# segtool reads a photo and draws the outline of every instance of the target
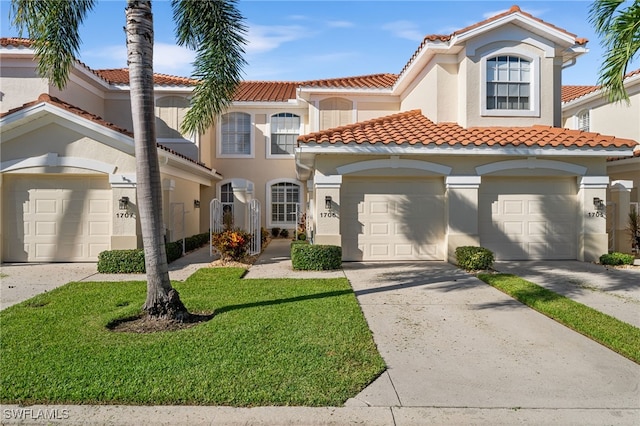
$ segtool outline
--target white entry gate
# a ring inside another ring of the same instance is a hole
[[[223,213],[222,204],[219,199],[213,199],[210,203],[210,229],[209,242],[210,256],[213,256],[213,248],[211,240],[211,233],[217,233],[222,232],[223,228]]]
[[[246,231],[252,236],[248,254],[253,255],[261,253],[261,206],[259,200],[253,198],[248,205],[248,228]],[[222,202],[218,199],[213,199],[210,203],[210,233],[218,233],[224,231],[224,212]],[[211,244],[211,235],[210,237],[210,255],[213,255],[213,248]]]
[[[250,255],[260,254],[261,250],[261,206],[259,200],[254,199],[249,202],[249,227],[248,231],[252,237],[249,252]]]

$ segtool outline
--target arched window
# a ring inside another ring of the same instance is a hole
[[[271,136],[269,152],[271,156],[280,155],[293,155],[300,129],[300,116],[290,113],[279,113],[271,116]]]
[[[229,213],[233,215],[233,209],[234,197],[232,184],[230,181],[229,183],[223,184],[220,188],[220,199],[223,209],[223,214]]]
[[[300,202],[301,192],[299,184],[292,182],[278,182],[270,185],[270,226],[295,226],[297,222],[298,207]]]
[[[224,155],[251,155],[251,117],[248,113],[234,112],[222,115],[221,132],[221,144],[220,153]]]
[[[320,116],[320,130],[332,128],[354,123],[353,114],[354,106],[352,101],[342,98],[333,97],[331,98],[324,99],[319,102]]]
[[[585,131],[587,132],[590,131],[590,111],[588,110],[582,110],[584,111],[580,111],[577,115],[577,126],[578,130]]]
[[[498,56],[486,60],[486,110],[531,110],[531,104],[530,99],[531,95],[531,78],[532,72],[531,61],[515,56]]]

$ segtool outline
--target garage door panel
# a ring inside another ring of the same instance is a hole
[[[99,252],[110,249],[111,221],[111,192],[107,177],[87,176],[56,176],[12,175],[6,178],[3,204],[15,208],[8,208],[3,218],[6,238],[6,243],[3,251],[6,261],[28,262],[65,261],[95,261]]]
[[[347,180],[343,181],[341,229],[344,260],[444,260],[444,201],[442,192],[431,195],[428,191],[436,189],[442,191],[443,185],[428,179],[379,181],[373,180]]]
[[[479,208],[480,244],[493,251],[497,260],[536,259],[576,259],[576,214],[577,209],[575,179],[537,178],[528,179],[510,178],[508,182],[494,178],[483,178],[479,198]]]

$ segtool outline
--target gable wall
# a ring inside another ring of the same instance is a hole
[[[25,103],[36,100],[41,93],[48,93],[48,86],[46,80],[40,78],[37,74],[32,62],[27,63],[13,59],[6,59],[2,58],[2,67],[0,67],[0,84],[2,95],[0,98],[0,112],[6,112],[14,108],[20,107]]]

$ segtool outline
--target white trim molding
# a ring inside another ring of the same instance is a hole
[[[587,188],[592,189],[603,189],[608,187],[609,183],[609,176],[582,176],[578,178],[578,182],[581,189]]]
[[[501,171],[516,169],[548,169],[562,171],[583,177],[587,171],[586,167],[574,164],[552,160],[541,160],[534,157],[530,157],[522,160],[515,160],[499,161],[476,167],[476,173],[480,176]]]
[[[447,176],[445,179],[446,188],[449,189],[457,188],[464,189],[478,189],[480,186],[482,178],[481,176]]]
[[[79,157],[71,157],[61,156],[57,153],[48,153],[41,156],[23,158],[14,160],[10,160],[0,163],[0,172],[7,172],[22,169],[38,167],[74,167],[98,172],[108,174],[114,173],[117,168],[113,165],[96,160]]]
[[[109,182],[112,188],[135,188],[137,184],[137,178],[136,174],[110,174],[109,177]]]
[[[442,175],[450,175],[452,168],[450,167],[426,161],[416,160],[405,160],[401,159],[397,156],[391,156],[390,158],[386,159],[362,161],[341,166],[335,168],[340,175],[346,175],[362,171],[387,168],[398,169],[416,169],[431,172]]]

